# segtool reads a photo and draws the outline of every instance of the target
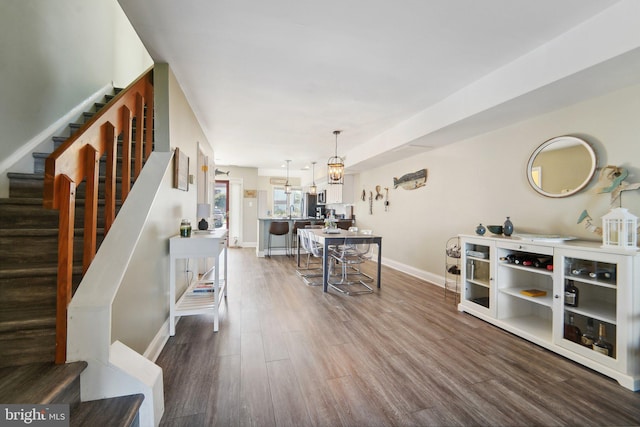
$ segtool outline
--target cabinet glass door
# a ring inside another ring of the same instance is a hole
[[[491,309],[491,283],[490,246],[469,242],[464,242],[465,259],[463,276],[464,278],[464,300],[480,307]]]
[[[595,257],[583,254],[573,254],[563,257],[561,289],[557,290],[561,306],[561,326],[557,330],[557,343],[575,352],[609,366],[615,366],[624,350],[620,348],[618,336],[620,332],[619,315],[619,294],[618,283],[624,283],[623,277],[627,276],[626,263],[620,262],[621,258],[606,254]]]

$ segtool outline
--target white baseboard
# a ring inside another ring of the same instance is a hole
[[[424,270],[421,270],[411,266],[383,257],[382,260],[382,264],[389,267],[393,268],[399,271],[441,287],[444,287],[444,277]]]
[[[143,355],[146,358],[154,362],[156,361],[164,347],[169,338],[169,318],[164,323],[151,342],[145,351]]]

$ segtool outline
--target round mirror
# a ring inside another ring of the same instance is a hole
[[[596,156],[592,147],[585,141],[579,138],[571,136],[559,136],[542,143],[532,154],[527,165],[527,178],[533,189],[544,196],[557,198],[569,196],[575,194],[587,186],[596,171]]]

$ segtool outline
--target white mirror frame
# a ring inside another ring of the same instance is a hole
[[[585,188],[594,176],[597,166],[597,161],[595,151],[587,142],[580,138],[572,136],[558,136],[546,141],[537,148],[532,154],[528,162],[526,171],[528,182],[535,191],[547,197],[554,198],[561,198],[573,195]],[[570,191],[562,193],[550,193],[545,191],[534,182],[532,173],[533,169],[533,165],[538,154],[553,144],[562,144],[581,145],[586,149],[591,159],[591,167],[588,175],[580,185]]]

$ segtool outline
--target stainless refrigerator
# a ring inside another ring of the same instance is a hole
[[[307,217],[316,218],[317,196],[307,193],[304,193],[302,200],[302,216]]]

